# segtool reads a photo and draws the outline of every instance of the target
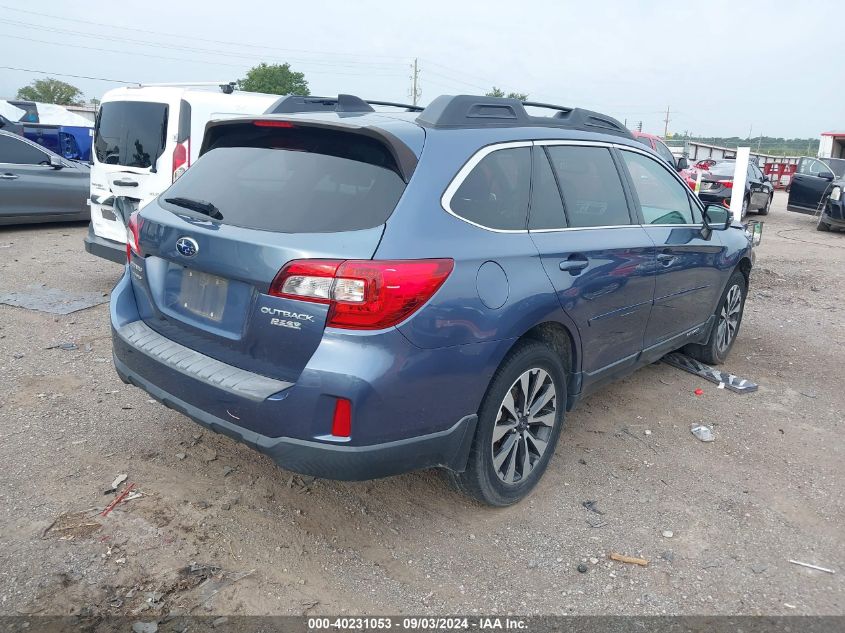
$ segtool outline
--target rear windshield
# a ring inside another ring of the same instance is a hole
[[[708,170],[712,175],[723,176],[733,176],[735,172],[736,163],[732,161],[730,162],[718,162],[711,166]]]
[[[197,213],[166,201],[179,198],[210,203],[219,211],[218,221],[235,226],[286,233],[340,232],[367,229],[383,224],[391,214],[404,190],[405,185],[388,150],[376,140],[350,133],[313,129],[271,129],[252,128],[246,132],[222,136],[182,177],[160,196],[161,205],[174,213],[192,215]]]
[[[161,103],[126,101],[128,102],[111,102],[101,105],[98,116],[95,133],[94,147],[97,159],[100,163],[145,168],[153,166],[163,151],[166,137],[168,114],[168,105]]]

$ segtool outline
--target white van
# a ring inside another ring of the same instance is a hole
[[[112,205],[115,197],[126,196],[136,208],[152,200],[176,180],[197,158],[207,122],[211,119],[241,114],[262,114],[279,100],[280,96],[236,91],[233,84],[178,84],[119,88],[107,92],[103,97],[95,123],[91,175],[91,222],[84,246],[89,253],[120,263],[125,263],[126,228],[114,212]]]

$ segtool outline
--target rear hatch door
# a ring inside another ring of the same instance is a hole
[[[386,221],[404,192],[405,182],[390,153],[377,139],[327,129],[261,128],[249,123],[245,129],[219,139],[175,184],[140,213],[139,243],[142,257],[132,256],[133,283],[142,317],[149,326],[173,340],[231,365],[278,379],[295,381],[321,341],[328,312],[328,305],[269,295],[270,285],[284,264],[294,259],[371,259],[377,249]]]

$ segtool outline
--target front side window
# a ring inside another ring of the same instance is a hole
[[[569,227],[581,228],[626,225],[631,223],[629,211],[620,179],[609,149],[602,147],[570,146],[548,146],[548,152],[562,192]]]
[[[831,173],[831,170],[825,164],[818,160],[810,158],[802,158],[799,165],[798,172],[805,175],[817,176]]]
[[[22,140],[2,135],[0,138],[0,163],[9,164],[13,164],[36,165],[49,163],[49,158],[47,154]]]
[[[675,166],[675,161],[674,156],[667,146],[663,143],[659,141],[656,141],[656,150],[659,155],[671,165]]]
[[[487,228],[502,230],[522,230],[526,229],[531,170],[531,150],[528,146],[495,150],[483,158],[464,179],[449,201],[449,207],[454,214],[464,219]]]
[[[647,156],[623,150],[621,154],[630,174],[634,189],[639,200],[645,224],[657,225],[676,224],[694,224],[694,219],[687,190],[678,180],[669,173],[665,167]]]

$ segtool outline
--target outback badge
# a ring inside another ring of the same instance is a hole
[[[183,257],[194,257],[198,253],[199,247],[197,242],[193,238],[187,237],[181,237],[176,242],[176,249]]]

